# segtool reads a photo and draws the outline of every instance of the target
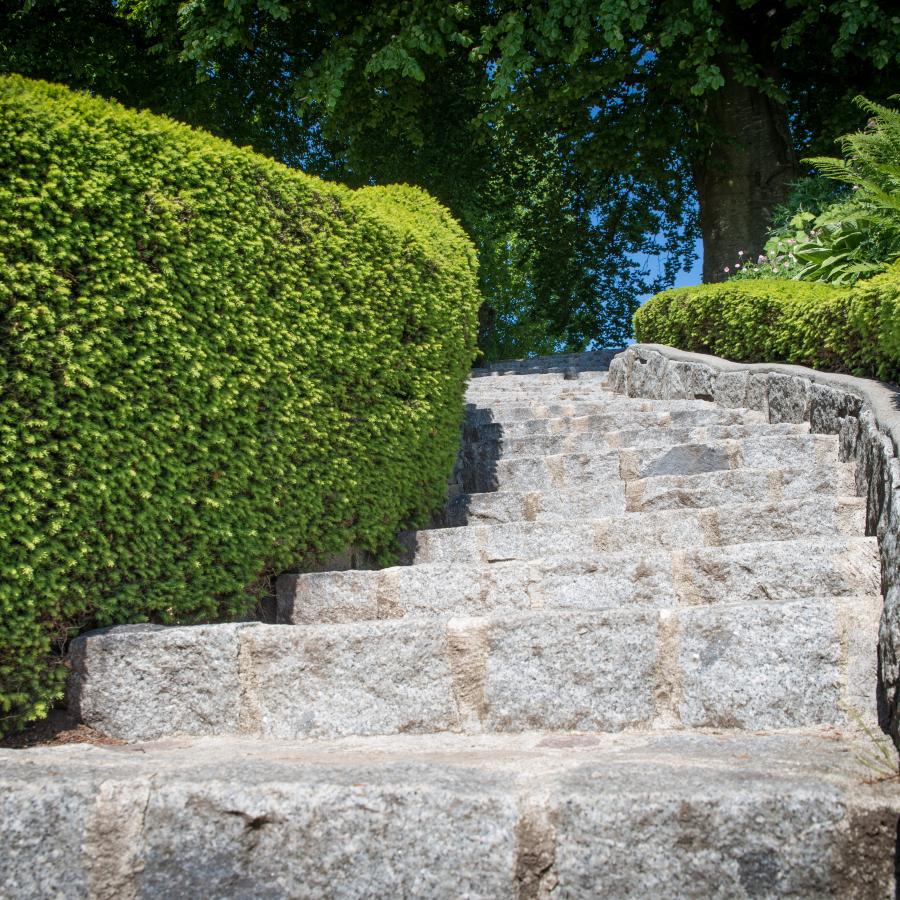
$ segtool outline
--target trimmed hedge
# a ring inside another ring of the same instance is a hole
[[[418,525],[442,500],[457,446],[465,379],[474,355],[478,310],[474,247],[448,212],[421,190],[400,186],[353,191],[309,176],[186,126],[51,85],[13,76],[0,79],[0,358],[0,715],[7,726],[43,714],[65,678],[55,651],[79,628],[142,621],[185,623],[239,616],[251,610],[273,574],[308,556],[338,551],[349,544],[384,555],[399,528]]]
[[[779,361],[894,381],[900,379],[900,265],[894,265],[889,271],[847,289],[817,283],[783,280],[748,280],[670,290],[654,296],[634,314],[636,340],[642,342],[666,344],[689,351],[706,352],[737,361],[764,362]]]

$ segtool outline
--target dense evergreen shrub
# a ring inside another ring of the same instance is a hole
[[[403,186],[350,192],[170,121],[43,83],[0,78],[0,714],[7,725],[39,715],[59,692],[64,674],[52,654],[74,631],[88,626],[135,621],[192,622],[245,614],[272,575],[309,554],[335,551],[349,544],[383,554],[398,528],[419,523],[440,501],[455,454],[465,379],[474,354],[478,300],[474,248],[451,216],[423,191]]]
[[[747,280],[669,290],[653,297],[634,314],[636,340],[664,344],[695,352],[705,352],[739,361],[779,361],[891,380],[900,380],[900,265],[894,265],[889,271],[849,288],[787,280]]]

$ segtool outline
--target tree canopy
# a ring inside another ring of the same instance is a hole
[[[182,3],[177,0],[90,0],[142,47],[140,58],[164,80],[174,75],[177,91],[152,93],[156,108],[328,177],[354,184],[406,181],[424,186],[452,209],[479,244],[484,295],[481,346],[490,357],[622,342],[639,296],[665,287],[691,259],[697,235],[703,230],[706,278],[712,281],[739,249],[751,254],[761,249],[772,208],[784,200],[802,152],[830,152],[833,139],[856,124],[850,98],[860,91],[875,100],[885,99],[900,68],[900,19],[884,0],[786,0],[549,0],[498,4],[415,0],[364,5],[343,0],[232,0],[228,4]],[[37,31],[33,16],[60,4],[43,0],[18,20],[25,31]],[[140,102],[136,88],[125,98],[126,102]],[[110,78],[93,85],[103,93]]]

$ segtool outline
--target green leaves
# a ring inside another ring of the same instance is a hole
[[[719,284],[666,291],[653,297],[635,313],[635,332],[638,341],[662,343],[691,351],[706,352],[736,360],[755,362],[786,362],[896,381],[900,375],[900,265],[894,265],[889,271],[848,288],[782,279],[734,280]]]
[[[389,552],[397,529],[420,523],[441,501],[456,450],[463,386],[474,352],[477,295],[474,248],[447,212],[419,189],[398,186],[350,192],[178,124],[52,86],[13,77],[0,79],[0,559],[0,704],[11,723],[39,715],[62,688],[59,650],[78,629],[126,621],[193,622],[245,615],[273,574],[352,544],[377,555]]]
[[[766,277],[773,270],[784,277],[846,285],[885,270],[900,257],[900,111],[857,97],[857,104],[873,116],[864,130],[844,136],[840,141],[846,158],[815,157],[807,160],[821,175],[797,187],[802,191],[821,190],[827,179],[837,182],[832,193],[838,196],[823,207],[814,203],[816,213],[807,210],[799,201],[798,211],[785,223],[773,229],[765,248],[768,264],[742,273],[744,277]]]

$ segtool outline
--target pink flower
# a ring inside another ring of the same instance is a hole
[[[738,256],[741,257],[745,256],[744,255],[744,251],[743,250],[739,250],[738,252]]]
[[[767,256],[760,254],[757,261],[759,263],[763,263],[767,262]]]
[[[725,274],[730,272],[730,267],[726,266],[724,269]]]
[[[736,263],[735,267],[736,269],[740,269],[741,267],[741,263]]]

